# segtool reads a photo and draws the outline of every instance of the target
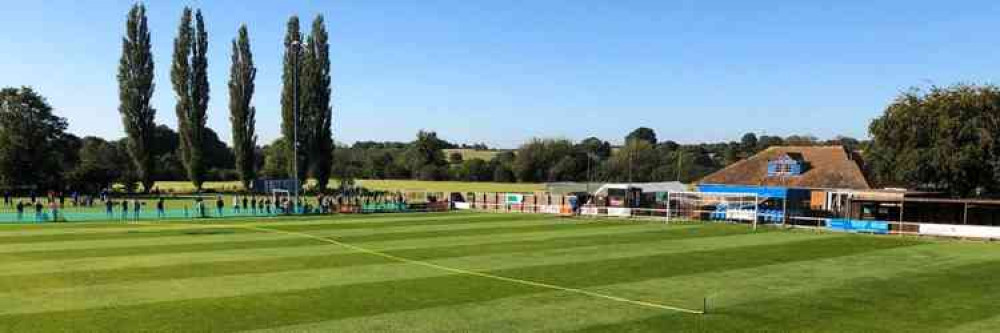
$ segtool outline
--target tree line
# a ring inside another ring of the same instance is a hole
[[[297,174],[300,179],[309,176],[319,179],[319,190],[325,189],[330,174],[333,143],[330,69],[328,36],[322,14],[313,19],[310,34],[304,35],[300,30],[298,17],[293,16],[288,20],[285,47],[282,98],[282,134],[288,147],[277,151],[290,155],[280,160],[294,160],[293,165],[301,168],[287,170],[288,175]],[[176,99],[175,110],[178,123],[178,140],[176,155],[184,168],[186,177],[197,189],[201,189],[208,172],[207,156],[211,131],[206,125],[210,89],[207,75],[209,38],[201,11],[184,8],[174,43],[170,75]],[[118,75],[120,111],[127,136],[125,147],[134,166],[135,175],[146,191],[151,189],[162,164],[155,163],[154,140],[156,111],[149,103],[154,90],[153,77],[154,65],[145,5],[135,4],[128,15]],[[252,103],[256,74],[246,25],[242,25],[233,43],[229,85],[229,107],[232,130],[233,169],[245,188],[256,178],[259,165],[256,130],[256,110]]]
[[[170,73],[178,126],[177,131],[156,123],[157,111],[149,104],[154,92],[154,64],[145,6],[137,3],[128,13],[117,76],[119,87],[119,106],[126,137],[115,142],[95,137],[80,138],[67,132],[67,119],[56,116],[43,96],[29,87],[0,89],[0,188],[93,189],[120,183],[131,189],[151,190],[156,181],[189,179],[198,189],[207,180],[241,180],[245,186],[258,177],[272,178],[307,177],[317,178],[321,190],[331,178],[346,181],[356,178],[528,182],[577,181],[692,181],[774,145],[840,144],[862,153],[870,182],[877,187],[900,187],[947,193],[954,196],[994,196],[1000,192],[1000,89],[995,86],[959,85],[902,92],[869,126],[870,142],[844,137],[823,141],[807,134],[782,137],[746,133],[739,141],[693,144],[683,144],[659,139],[651,128],[638,128],[625,136],[622,145],[615,146],[595,136],[577,142],[556,138],[534,138],[513,150],[504,150],[487,159],[444,153],[445,149],[464,148],[485,151],[485,144],[458,145],[439,138],[434,131],[420,131],[412,142],[357,142],[350,146],[334,143],[332,130],[331,86],[328,35],[322,15],[314,18],[308,34],[301,32],[297,16],[287,20],[281,94],[282,137],[261,146],[256,135],[256,109],[253,105],[256,73],[246,25],[240,26],[233,42],[228,86],[232,144],[222,142],[216,132],[206,126],[210,89],[207,78],[209,38],[201,10],[183,9],[174,43]]]
[[[641,127],[624,136],[624,145],[614,146],[608,141],[593,136],[576,142],[567,139],[539,138],[532,139],[513,150],[500,150],[491,158],[467,158],[457,151],[446,156],[445,150],[463,147],[438,138],[436,132],[420,131],[413,142],[358,142],[350,146],[340,145],[334,149],[333,176],[339,179],[401,179],[518,182],[557,182],[561,181],[628,182],[673,181],[692,182],[725,166],[772,146],[783,145],[816,145],[841,144],[853,149],[860,149],[864,142],[851,138],[843,137],[823,141],[808,135],[795,135],[787,137],[745,134],[740,141],[696,144],[680,144],[673,141],[658,141],[655,131],[649,128]],[[474,148],[486,148],[480,144]]]
[[[899,95],[869,127],[872,143],[869,150],[864,154],[870,168],[872,177],[880,186],[899,187],[945,193],[958,197],[986,196],[993,197],[1000,193],[1000,88],[992,85],[981,86],[961,84],[947,87],[932,87],[928,90],[912,89]]]

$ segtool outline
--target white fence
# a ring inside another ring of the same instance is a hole
[[[888,225],[889,229],[887,233],[897,235],[929,236],[944,237],[969,238],[991,240],[1000,240],[1000,227],[994,226],[963,225],[916,222],[879,221]],[[791,217],[788,226],[798,228],[806,228],[839,231],[831,227],[831,221],[836,219],[826,218],[798,217]]]
[[[568,205],[495,204],[475,203],[456,203],[454,208],[505,213],[528,213],[562,215],[576,215],[595,218],[621,218],[654,220],[666,222],[684,220],[689,221],[704,220],[726,222],[748,223],[756,227],[758,222],[764,221],[762,213],[751,209],[730,209],[722,213],[715,210],[681,209],[672,206],[661,209],[604,207],[586,205],[581,207],[574,213]],[[870,221],[876,223],[888,224],[888,232],[881,233],[900,235],[919,235],[1000,240],[1000,227],[887,221]],[[805,228],[835,231],[870,232],[865,230],[839,230],[832,228],[831,221],[840,219],[795,216],[789,217],[786,226],[796,228]]]

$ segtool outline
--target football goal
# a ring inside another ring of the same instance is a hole
[[[294,210],[294,199],[291,192],[287,190],[283,189],[272,189],[271,192],[272,198],[272,202],[276,209],[278,213],[285,214],[291,214]]]
[[[685,220],[712,221],[722,221],[752,224],[755,228],[763,213],[762,206],[763,202],[761,197],[754,193],[723,193],[701,192],[671,192],[666,198],[665,206],[667,211],[668,220],[674,219]]]

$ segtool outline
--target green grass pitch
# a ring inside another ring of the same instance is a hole
[[[206,220],[183,223],[81,223],[0,226],[0,332],[114,331],[221,332],[485,332],[508,331],[582,332],[751,331],[979,332],[1000,330],[1000,246],[988,243],[774,230],[752,231],[745,225],[705,224],[672,224],[555,218],[547,216],[458,213]],[[639,302],[701,311],[707,297],[707,315],[668,310]]]

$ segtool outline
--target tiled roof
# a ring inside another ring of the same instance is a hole
[[[725,184],[771,186],[779,186],[801,188],[832,189],[871,189],[865,178],[858,161],[841,146],[773,146],[753,156],[735,163],[702,179],[699,184]],[[768,176],[767,167],[769,161],[776,159],[783,155],[800,156],[805,165],[804,171],[801,175],[789,176]]]

